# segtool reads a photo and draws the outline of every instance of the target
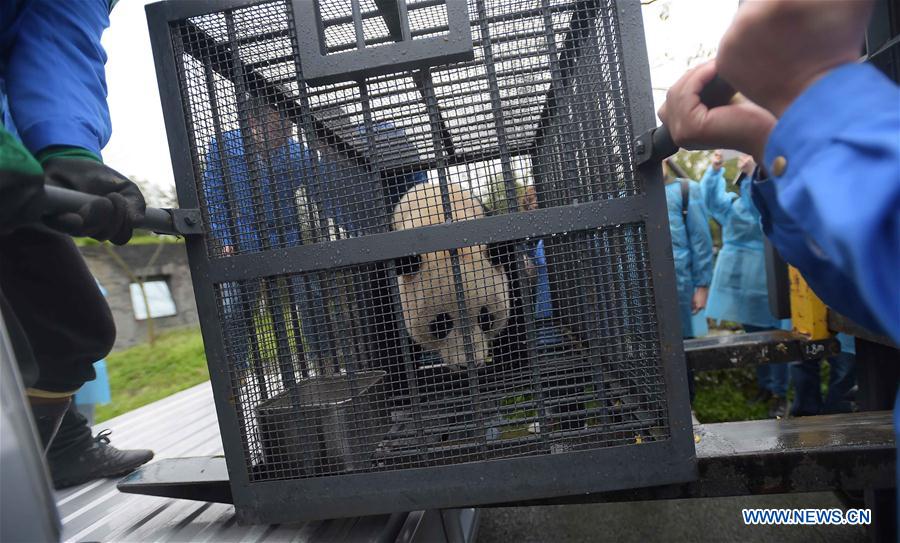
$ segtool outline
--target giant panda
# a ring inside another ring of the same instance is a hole
[[[458,254],[466,312],[464,320],[458,305],[451,256],[449,251],[434,252],[403,259],[398,267],[398,285],[404,323],[412,340],[424,349],[439,353],[444,365],[456,369],[467,367],[465,342],[467,334],[471,339],[476,367],[484,366],[491,352],[491,341],[506,327],[509,317],[511,296],[508,277],[501,262],[491,256],[488,245],[459,248]],[[406,192],[394,209],[392,217],[392,229],[396,231],[444,223],[444,214],[439,184],[433,183],[418,184]],[[457,185],[451,185],[449,189],[453,221],[482,218],[485,214],[483,206],[470,192]]]

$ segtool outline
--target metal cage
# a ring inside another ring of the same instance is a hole
[[[277,522],[525,500],[685,481],[696,471],[664,194],[658,171],[636,172],[631,141],[654,123],[639,1],[587,0],[327,0],[216,1],[154,3],[147,10],[180,205],[201,210],[203,235],[189,237],[187,246],[235,505],[244,522]],[[304,78],[304,61],[316,67],[317,78]]]

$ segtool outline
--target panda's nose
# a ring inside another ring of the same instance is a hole
[[[429,329],[432,336],[437,339],[441,340],[447,337],[452,329],[454,324],[453,319],[449,313],[441,313],[434,318],[429,324]]]

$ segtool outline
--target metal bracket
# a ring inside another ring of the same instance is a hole
[[[177,208],[167,210],[171,215],[174,228],[179,235],[189,236],[190,235],[203,235],[202,220],[200,210],[195,208],[189,208],[183,209]]]
[[[376,11],[362,12],[359,0],[352,0],[346,3],[352,7],[352,12],[336,18],[323,19],[318,0],[293,0],[293,9],[297,35],[298,48],[304,80],[313,85],[329,84],[468,60],[475,58],[467,5],[465,1],[449,0],[422,2],[408,6],[406,0],[376,0]],[[430,8],[445,9],[447,26],[442,28],[424,29],[420,32],[410,28],[410,16],[407,12]],[[329,48],[326,39],[328,29],[341,29],[355,36],[355,42],[346,51]],[[389,35],[366,39],[364,21],[382,18]]]

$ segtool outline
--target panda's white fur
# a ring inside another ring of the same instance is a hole
[[[457,300],[450,251],[441,251],[420,255],[419,264],[399,276],[399,291],[406,328],[413,340],[426,349],[437,351],[447,366],[466,366],[467,362],[465,343],[467,335],[471,338],[475,363],[477,367],[484,364],[490,351],[490,341],[506,326],[509,315],[510,299],[508,279],[502,266],[491,262],[486,245],[459,248],[458,252],[469,334],[465,333]],[[395,207],[392,223],[394,231],[445,223],[439,184],[425,183],[410,189]],[[479,201],[469,192],[458,185],[449,186],[453,221],[459,221],[484,217],[485,211]]]

